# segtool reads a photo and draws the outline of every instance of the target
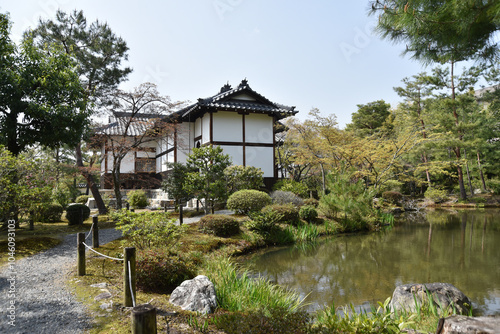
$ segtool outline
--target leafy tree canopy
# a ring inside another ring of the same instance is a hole
[[[80,84],[78,76],[74,70],[75,64],[57,45],[48,44],[38,48],[31,38],[25,38],[18,48],[9,38],[10,28],[9,17],[5,14],[0,14],[0,82],[0,143],[6,146],[11,153],[17,155],[28,146],[38,143],[43,146],[50,147],[58,147],[64,143],[71,144],[76,144],[79,140],[88,118],[82,103],[83,90]]]
[[[500,3],[496,0],[445,0],[416,0],[412,1],[402,0],[376,0],[370,2],[372,7],[371,14],[380,14],[377,29],[381,36],[397,43],[401,42],[407,44],[405,54],[409,53],[412,57],[425,63],[456,61],[471,59],[487,59],[498,53],[498,46],[494,35],[500,28]]]

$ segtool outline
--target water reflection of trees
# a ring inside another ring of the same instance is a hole
[[[500,242],[499,226],[500,222],[500,211],[485,211],[429,212],[418,224],[414,222],[398,225],[390,231],[372,234],[343,236],[327,240],[308,247],[295,247],[271,252],[249,261],[250,268],[263,273],[276,282],[296,290],[303,295],[309,294],[309,300],[321,305],[335,302],[336,306],[351,303],[358,304],[383,300],[391,295],[396,285],[415,282],[446,282],[454,284],[473,300],[476,304],[484,304],[492,298],[493,291],[500,288],[500,247],[495,246]]]

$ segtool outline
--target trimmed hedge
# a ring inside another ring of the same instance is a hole
[[[232,194],[229,198],[227,202],[227,208],[234,211],[238,213],[247,214],[251,212],[257,212],[267,205],[271,204],[271,197],[266,193],[262,191],[254,190],[241,190]]]
[[[85,205],[77,203],[74,203],[69,205],[66,209],[66,217],[69,222],[68,224],[71,225],[76,225],[90,217],[90,209]],[[81,221],[81,215],[83,215],[83,219]]]
[[[137,288],[145,292],[162,293],[170,293],[185,280],[195,278],[195,269],[183,259],[177,255],[171,254],[167,251],[159,249],[140,251],[138,254],[136,266],[137,284]]]
[[[239,234],[240,230],[239,222],[235,218],[228,215],[218,214],[214,214],[208,215],[202,217],[199,222],[199,230],[206,234],[211,234],[215,235],[219,237],[228,237]]]
[[[283,223],[284,223],[292,225],[297,225],[299,221],[299,209],[291,204],[280,205],[278,204],[274,204],[264,207],[262,210],[262,212],[274,211],[282,216],[281,220],[278,222]]]

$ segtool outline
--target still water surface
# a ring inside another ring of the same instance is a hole
[[[307,297],[309,311],[314,311],[326,305],[342,306],[351,303],[356,306],[364,306],[384,300],[391,295],[397,285],[409,283],[448,282],[453,284],[472,300],[476,314],[491,315],[500,315],[500,210],[466,210],[454,211],[438,210],[409,215],[401,219],[392,229],[378,233],[347,235],[325,239],[315,243],[277,249],[256,255],[244,263],[246,267],[267,277],[278,284],[288,287]]]

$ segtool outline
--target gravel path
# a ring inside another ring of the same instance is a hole
[[[66,333],[70,334],[83,333],[85,329],[90,328],[92,319],[86,313],[85,306],[76,300],[75,296],[69,291],[65,283],[69,276],[71,268],[76,264],[76,233],[65,237],[63,242],[58,246],[47,251],[33,256],[15,261],[14,274],[10,268],[4,267],[0,272],[0,333],[30,334],[34,333],[39,334],[45,333],[55,334]],[[120,237],[122,232],[112,229],[101,229],[99,233],[100,244],[104,244]],[[11,310],[8,309],[14,301],[15,309],[15,327],[9,324]],[[15,287],[15,298],[12,294],[11,288]],[[9,280],[12,276],[16,280]]]

